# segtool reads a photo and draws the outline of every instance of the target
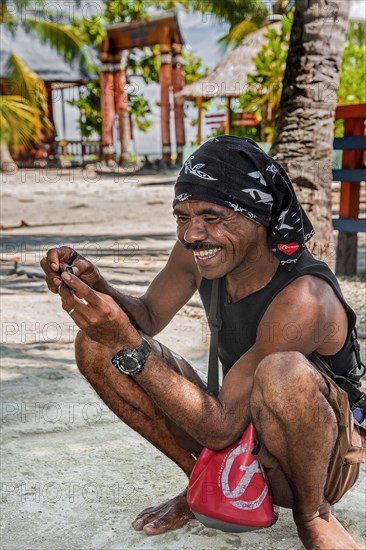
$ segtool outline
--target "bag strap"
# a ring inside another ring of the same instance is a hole
[[[342,389],[348,394],[349,401],[350,405],[354,405],[356,407],[361,408],[366,417],[366,393],[360,390],[349,380],[345,377],[340,375],[336,375],[330,368],[323,360],[323,359],[316,354],[313,353],[308,356],[308,358],[318,370],[325,374],[330,378]],[[364,365],[361,363],[362,367]]]
[[[216,396],[219,394],[219,381],[218,358],[218,353],[219,333],[222,324],[220,312],[220,287],[221,279],[214,279],[212,285],[210,306],[208,320],[210,331],[210,344],[208,370],[208,381],[207,386],[208,392]]]

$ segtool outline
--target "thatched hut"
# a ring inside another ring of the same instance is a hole
[[[198,109],[198,119],[197,142],[201,143],[202,113],[202,105],[203,101],[217,97],[227,97],[226,133],[230,133],[231,121],[231,98],[238,97],[244,93],[247,85],[247,76],[255,70],[253,59],[257,56],[265,40],[265,35],[269,27],[280,31],[281,22],[275,22],[248,35],[237,48],[225,55],[207,74],[191,84],[186,86],[178,93],[174,96],[180,101],[195,101]]]
[[[7,82],[10,74],[9,59],[12,53],[16,54],[23,62],[43,80],[47,91],[49,118],[55,129],[54,114],[54,108],[55,102],[61,102],[62,137],[65,141],[66,124],[65,103],[64,89],[74,87],[79,87],[94,79],[93,75],[86,69],[81,68],[79,59],[67,63],[62,54],[49,44],[42,41],[36,33],[28,32],[21,24],[12,30],[2,23],[0,27],[1,32],[0,55],[0,95],[7,95]],[[56,128],[51,139],[51,149],[53,154],[57,155]],[[87,48],[87,58],[96,65],[98,61],[91,48]],[[68,142],[79,146],[80,139]]]

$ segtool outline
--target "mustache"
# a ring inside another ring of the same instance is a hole
[[[221,248],[222,247],[213,243],[189,243],[185,241],[184,240],[183,244],[186,249],[189,250],[193,251],[210,250],[217,248]]]

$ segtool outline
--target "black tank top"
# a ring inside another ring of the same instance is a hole
[[[357,364],[351,338],[351,334],[356,322],[356,314],[345,301],[337,280],[335,276],[326,264],[316,259],[306,250],[290,273],[280,264],[274,276],[266,286],[259,290],[234,303],[228,303],[224,277],[221,281],[220,302],[222,325],[219,336],[219,357],[223,367],[224,377],[238,359],[253,346],[256,340],[258,326],[265,312],[275,296],[296,279],[304,275],[310,275],[320,277],[328,282],[341,302],[346,312],[348,320],[348,332],[346,342],[340,351],[332,356],[322,356],[312,352],[312,357],[319,356],[331,369],[337,375],[347,375]],[[209,311],[212,281],[203,278],[200,287],[199,291],[207,316]],[[290,323],[285,327],[287,339],[299,339],[299,327],[294,323]],[[271,331],[277,328],[269,325],[262,330],[268,330],[268,336],[271,337]],[[329,322],[329,338],[336,327]],[[314,328],[314,337],[316,342],[317,332],[316,325]],[[356,378],[352,376],[352,382],[357,383]]]

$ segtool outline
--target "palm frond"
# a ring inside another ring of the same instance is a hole
[[[264,0],[239,0],[192,0],[192,7],[205,13],[211,13],[219,19],[224,20],[229,22],[231,28],[240,23],[244,19],[258,15],[264,14],[265,16],[269,14],[266,6],[269,3]]]
[[[0,6],[0,23],[9,26],[7,27],[11,27],[13,26],[15,21],[12,12],[8,8],[7,2],[3,1],[1,1]]]
[[[52,131],[53,127],[48,117],[47,91],[44,83],[35,72],[30,69],[13,51],[9,59],[9,65],[10,73],[6,88],[8,95],[14,95],[22,97],[28,104],[32,106],[38,115],[39,123],[43,129],[44,135],[49,135]]]
[[[21,145],[30,146],[35,141],[41,137],[42,133],[42,126],[40,122],[38,110],[25,99],[21,96],[14,95],[10,96],[0,96],[0,141],[4,141],[10,145]]]
[[[265,15],[259,22],[258,17],[254,18],[249,18],[245,19],[236,25],[223,37],[219,40],[229,45],[238,45],[246,36],[262,27],[265,20]]]
[[[28,17],[25,22],[26,28],[34,31],[40,37],[42,41],[49,44],[60,53],[69,64],[78,58],[79,63],[82,70],[87,71],[88,65],[88,59],[85,53],[81,39],[77,35],[71,25],[60,24],[56,22],[30,18]]]
[[[8,88],[11,93],[16,94],[23,97],[30,103],[37,107],[37,99],[40,95],[44,95],[46,98],[46,91],[44,83],[33,70],[31,70],[13,51],[9,58],[8,66],[10,71],[8,84]]]

